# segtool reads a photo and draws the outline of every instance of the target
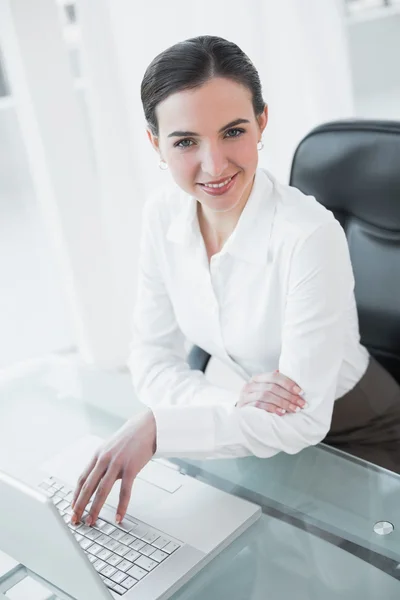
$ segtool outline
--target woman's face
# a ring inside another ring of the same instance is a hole
[[[209,209],[218,212],[225,212],[246,201],[250,192],[258,162],[257,144],[266,125],[268,116],[267,108],[257,119],[254,114],[251,93],[247,88],[229,79],[215,77],[198,88],[175,93],[159,104],[156,111],[159,125],[159,135],[157,139],[148,132],[151,142],[166,162],[177,185]]]

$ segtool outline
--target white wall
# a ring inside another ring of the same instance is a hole
[[[348,24],[350,54],[354,87],[356,115],[362,117],[400,120],[400,14],[389,14],[370,20],[363,20],[352,22]]]

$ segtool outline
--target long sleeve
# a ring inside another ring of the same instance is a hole
[[[281,417],[253,407],[235,408],[237,394],[210,384],[201,372],[191,371],[185,360],[183,339],[158,266],[151,238],[151,227],[148,220],[143,229],[138,297],[134,317],[134,333],[129,362],[135,388],[140,400],[152,408],[157,423],[157,456],[214,457],[242,456],[252,454],[261,457],[269,457],[279,452],[296,453],[308,446],[319,443],[329,431],[338,374],[342,360],[346,311],[353,289],[353,276],[344,232],[335,220],[321,226],[295,248],[289,272],[289,292],[286,301],[279,368],[281,372],[294,380],[304,389],[308,407],[300,412]]]

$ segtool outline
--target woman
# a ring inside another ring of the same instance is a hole
[[[249,454],[267,458],[279,452],[296,453],[323,440],[392,469],[399,470],[399,387],[360,343],[354,293],[354,281],[345,234],[331,212],[296,189],[278,183],[269,172],[258,168],[258,151],[269,118],[257,71],[249,59],[234,43],[208,35],[179,43],[157,56],[149,66],[142,81],[142,98],[149,140],[160,157],[160,168],[169,168],[176,185],[157,193],[144,207],[138,295],[134,318],[134,334],[129,362],[136,393],[148,409],[127,422],[96,454],[79,480],[74,499],[74,520],[79,520],[93,492],[97,491],[86,523],[93,524],[116,478],[122,479],[117,522],[124,518],[134,478],[152,456],[241,456]],[[210,384],[200,372],[190,370],[185,359],[184,338],[231,365],[246,381],[240,395]],[[390,424],[391,438],[385,445],[384,427],[385,421]]]

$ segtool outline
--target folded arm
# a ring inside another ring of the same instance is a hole
[[[281,451],[295,453],[306,447],[320,442],[329,430],[338,374],[342,360],[346,308],[353,289],[353,278],[345,234],[336,221],[323,225],[299,246],[293,259],[284,322],[279,371],[299,384],[305,392],[308,408],[294,414],[288,414],[283,417],[252,407],[235,408],[239,394],[209,383],[201,371],[192,371],[186,361],[183,336],[177,324],[176,318],[158,266],[152,238],[153,229],[146,217],[143,228],[138,295],[134,316],[133,338],[129,360],[134,386],[139,399],[153,410],[157,427],[157,456],[205,457],[226,457],[253,454],[260,457],[269,457]]]

